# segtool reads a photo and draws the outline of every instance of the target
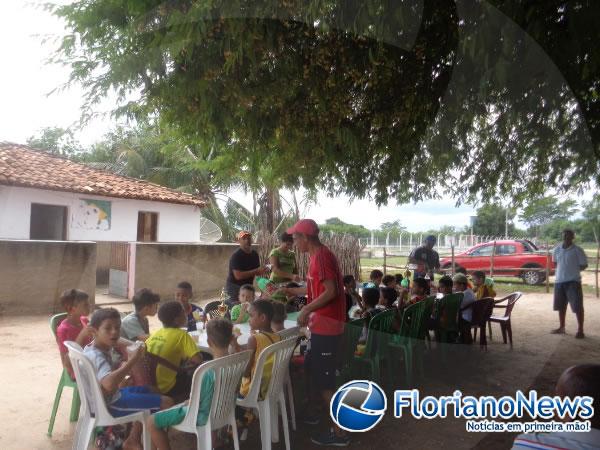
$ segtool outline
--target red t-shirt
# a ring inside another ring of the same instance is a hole
[[[337,288],[337,297],[320,309],[313,311],[309,320],[309,328],[312,333],[323,335],[338,335],[343,333],[345,320],[346,302],[344,290],[343,279],[337,259],[333,253],[325,246],[321,246],[317,252],[310,257],[308,274],[307,279],[307,302],[310,303],[325,291],[324,280],[334,280]]]
[[[66,341],[75,341],[77,337],[83,328],[88,325],[88,321],[87,317],[83,316],[80,318],[81,326],[75,326],[66,320],[62,320],[56,330],[57,341],[59,348],[60,353],[64,354],[68,354],[68,350],[64,343]],[[94,339],[90,336],[83,344],[82,347],[89,344]],[[70,369],[69,373],[72,379],[74,379],[74,374]]]

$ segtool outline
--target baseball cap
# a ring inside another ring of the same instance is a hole
[[[248,231],[243,230],[239,232],[238,231],[237,238],[239,240],[243,239],[247,237],[251,237],[253,235]]]
[[[290,235],[295,233],[314,236],[318,236],[319,232],[318,226],[314,220],[310,219],[301,219],[293,226],[286,231]]]
[[[458,273],[453,276],[453,282],[459,283],[468,284],[468,280],[467,276],[461,273]]]

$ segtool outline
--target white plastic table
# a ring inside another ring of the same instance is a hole
[[[207,340],[207,332],[202,328],[203,326],[202,322],[197,322],[197,331],[192,331],[188,333],[195,339],[195,336],[198,336],[197,346],[201,351],[210,352]],[[246,345],[251,334],[251,330],[248,322],[240,324],[234,324],[234,333],[236,333],[236,328],[239,329],[240,334],[237,339],[238,344],[242,346]],[[292,328],[297,326],[296,320],[284,320],[284,329]]]

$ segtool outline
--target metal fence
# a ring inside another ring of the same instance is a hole
[[[537,238],[523,237],[511,237],[484,235],[458,234],[438,234],[436,248],[439,253],[450,253],[453,245],[456,251],[461,251],[476,245],[486,242],[504,240],[527,239],[539,247]],[[369,238],[359,238],[360,244],[367,249],[380,249],[384,247],[391,252],[402,254],[406,251],[407,254],[422,243],[427,234],[423,233],[402,233],[397,236],[391,236],[388,234],[385,239],[374,235]]]

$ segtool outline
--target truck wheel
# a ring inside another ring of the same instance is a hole
[[[535,270],[527,270],[530,269],[538,269],[542,267],[536,266],[531,266],[523,269],[521,275],[521,279],[522,277],[524,283],[528,285],[536,285],[541,284],[545,281],[545,276],[542,272]]]

